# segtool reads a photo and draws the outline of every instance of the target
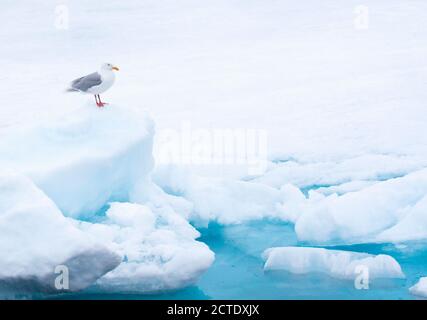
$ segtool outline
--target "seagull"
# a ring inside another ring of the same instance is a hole
[[[99,94],[104,92],[108,90],[113,84],[115,80],[115,75],[114,71],[119,71],[119,68],[115,66],[110,63],[103,63],[98,71],[77,79],[71,82],[70,87],[66,90],[69,92],[80,92],[89,94],[93,94],[95,97],[96,105],[99,107],[103,107],[108,103],[102,102]]]

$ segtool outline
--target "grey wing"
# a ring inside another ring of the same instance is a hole
[[[100,85],[103,82],[99,73],[96,72],[77,79],[71,82],[71,88],[75,90],[80,91],[86,92],[89,89],[94,86]]]

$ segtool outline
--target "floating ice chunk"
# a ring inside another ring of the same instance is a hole
[[[147,202],[156,207],[161,207],[165,210],[168,210],[174,214],[177,213],[181,216],[188,220],[193,210],[193,204],[185,198],[171,194],[166,193],[163,189],[151,181],[149,182],[144,182],[144,188],[143,192],[135,192],[130,198],[130,202],[143,204],[147,203]]]
[[[427,277],[421,277],[417,283],[413,286],[409,288],[410,293],[414,295],[422,297],[427,298]]]
[[[120,253],[124,258],[123,262],[115,269],[97,281],[94,287],[97,291],[131,292],[156,292],[184,287],[194,283],[202,273],[208,269],[214,260],[214,254],[204,243],[194,240],[200,235],[185,219],[166,206],[160,207],[148,203],[144,205],[127,203],[112,203],[106,214],[107,220],[103,223],[94,224],[86,222],[79,222],[80,228],[106,243],[110,243],[111,249]]]
[[[279,211],[278,216],[283,220],[295,223],[302,213],[311,202],[319,200],[316,196],[318,194],[312,194],[308,200],[303,194],[300,189],[295,186],[290,184],[286,184],[280,188],[281,196],[281,200],[277,207]],[[321,199],[323,199],[323,195],[319,195]]]
[[[379,233],[393,226],[406,216],[408,207],[413,206],[427,194],[427,169],[423,169],[402,177],[381,182],[357,192],[351,192],[340,196],[332,195],[306,208],[296,223],[295,229],[299,239],[305,241],[317,243],[346,243],[365,242],[374,240]]]
[[[402,211],[403,217],[397,224],[390,228],[384,231],[377,236],[377,241],[398,242],[402,241],[415,240],[427,239],[427,194],[419,201],[415,203],[415,205],[406,207]]]
[[[281,212],[280,204],[283,196],[280,190],[258,183],[211,177],[205,177],[194,175],[181,171],[175,167],[165,167],[157,170],[153,178],[157,184],[170,193],[183,197],[193,205],[191,219],[199,224],[203,224],[209,221],[216,221],[222,224],[232,224],[250,220],[254,220],[269,217],[277,217]]]
[[[185,199],[191,208],[192,213],[188,218],[199,225],[203,225],[210,221],[215,221],[221,224],[234,224],[267,218],[276,218],[294,223],[309,204],[324,198],[322,194],[311,194],[310,199],[306,198],[299,188],[290,184],[283,185],[279,190],[261,183],[250,181],[244,181],[195,175],[176,166],[165,166],[156,168],[153,179],[158,185],[171,194],[176,195],[176,199]]]
[[[112,105],[102,110],[88,105],[60,118],[53,119],[48,123],[41,123],[5,134],[0,141],[0,167],[11,168],[28,176],[51,198],[65,215],[75,217],[87,217],[94,214],[109,201],[126,201],[133,193],[138,192],[135,188],[142,190],[148,174],[153,166],[152,152],[153,124],[145,113],[134,109],[126,109],[116,105]]]
[[[295,274],[318,273],[324,273],[336,278],[349,279],[354,279],[360,272],[360,268],[364,267],[368,269],[370,279],[379,278],[404,278],[404,275],[398,262],[391,256],[381,254],[376,256],[368,254],[348,251],[332,250],[321,248],[299,247],[279,247],[267,249],[264,253],[263,256],[266,261],[264,267],[265,270],[284,270]]]
[[[68,268],[69,282],[69,290],[74,291],[87,287],[103,275],[116,267],[121,262],[121,257],[106,247],[94,238],[75,227],[70,218],[65,218],[52,201],[28,179],[21,175],[10,173],[0,173],[0,256],[0,286],[17,290],[44,291],[57,291],[62,287],[55,287],[55,280],[60,274],[55,274],[55,270],[59,265]]]

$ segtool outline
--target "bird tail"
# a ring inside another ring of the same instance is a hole
[[[67,92],[76,92],[80,91],[71,87],[69,88],[68,88],[64,91]]]

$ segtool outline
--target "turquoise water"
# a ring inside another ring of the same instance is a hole
[[[87,299],[415,299],[408,291],[409,287],[416,283],[419,277],[427,275],[427,242],[416,242],[397,245],[389,244],[368,244],[328,247],[333,249],[357,251],[375,254],[383,253],[393,256],[401,265],[407,279],[372,280],[369,290],[356,290],[352,281],[335,279],[323,274],[295,275],[285,272],[264,272],[261,254],[266,248],[277,246],[298,245],[292,225],[276,221],[262,221],[233,226],[223,226],[212,224],[206,229],[200,230],[202,235],[200,240],[208,244],[217,256],[213,265],[200,279],[196,285],[185,289],[163,294],[150,295],[132,294],[98,294],[83,292],[76,294],[65,294],[48,298]]]

